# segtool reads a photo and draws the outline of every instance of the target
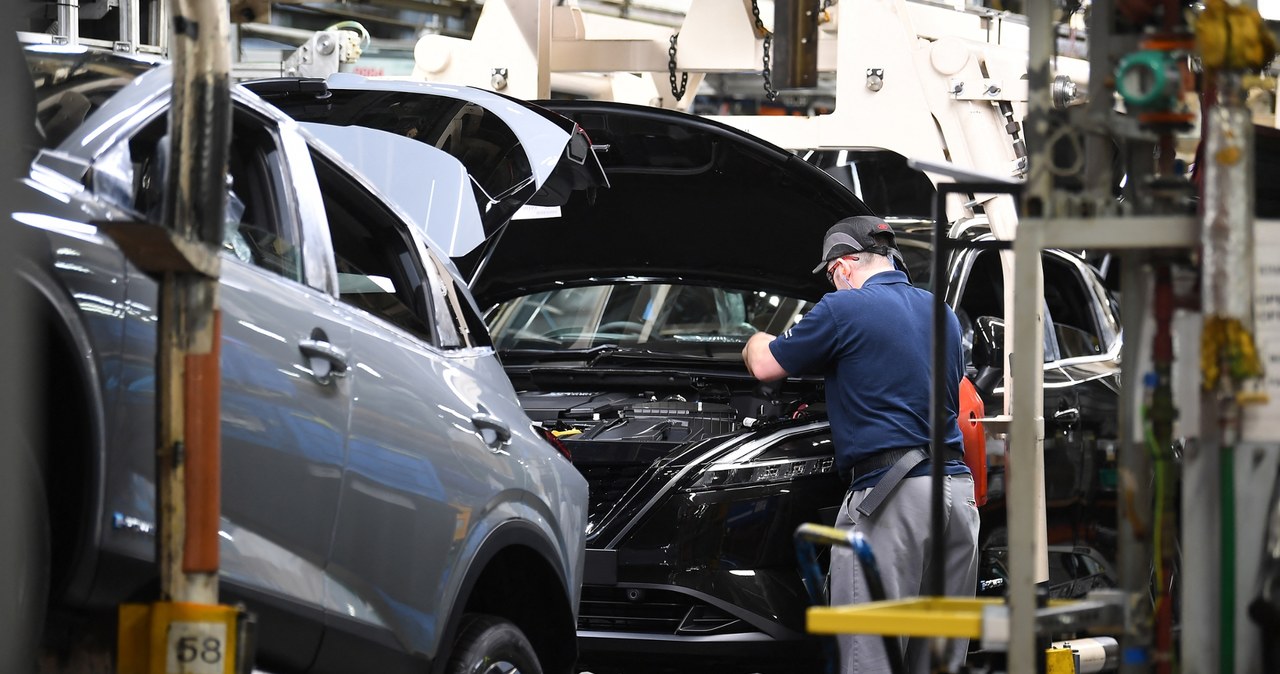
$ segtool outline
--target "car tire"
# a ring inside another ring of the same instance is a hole
[[[529,641],[520,629],[509,621],[496,616],[483,614],[469,614],[464,616],[446,670],[446,674],[542,674],[541,666]]]

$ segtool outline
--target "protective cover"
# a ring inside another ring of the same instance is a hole
[[[984,417],[984,403],[977,390],[967,376],[961,379],[959,395],[959,412],[958,419],[963,438],[964,460],[973,475],[976,504],[980,507],[987,503],[987,466],[985,442],[985,431],[982,422],[976,420]]]

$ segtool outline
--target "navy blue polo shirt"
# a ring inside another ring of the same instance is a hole
[[[928,446],[930,441],[932,293],[912,286],[903,271],[882,271],[868,278],[861,288],[830,292],[795,325],[769,344],[776,361],[790,374],[825,372],[827,404],[832,430],[837,468],[847,474],[856,462],[888,449]],[[946,444],[955,450],[962,450],[962,437],[957,421],[959,387],[963,371],[963,356],[958,319],[947,307],[948,348],[946,362]],[[889,468],[854,476],[852,489],[871,488]],[[969,472],[963,461],[954,458],[945,466],[945,474],[964,474]],[[929,474],[927,461],[909,475],[914,476]]]

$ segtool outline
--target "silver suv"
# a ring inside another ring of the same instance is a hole
[[[584,561],[587,484],[550,436],[532,425],[497,359],[473,299],[450,259],[423,232],[446,218],[481,219],[464,165],[438,149],[408,171],[435,186],[431,208],[409,216],[390,204],[343,157],[248,90],[236,86],[220,299],[222,317],[222,601],[247,603],[259,619],[259,665],[272,671],[449,672],[570,672],[576,657],[574,634]],[[171,71],[118,56],[45,46],[26,49],[35,88],[42,145],[12,211],[13,228],[28,252],[17,271],[36,300],[40,330],[45,432],[31,480],[48,498],[31,564],[50,573],[30,579],[31,590],[48,594],[45,652],[82,642],[86,625],[112,625],[117,602],[154,599],[156,530],[154,428],[157,284],[132,265],[95,222],[156,219],[163,200]]]

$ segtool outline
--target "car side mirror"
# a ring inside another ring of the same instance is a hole
[[[1004,352],[1004,319],[992,316],[983,316],[976,319],[975,324],[972,351],[972,360],[977,373],[973,379],[974,385],[983,396],[990,395],[1003,377]]]

